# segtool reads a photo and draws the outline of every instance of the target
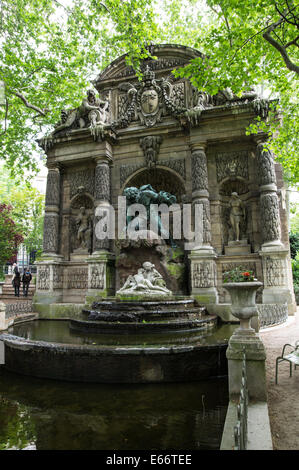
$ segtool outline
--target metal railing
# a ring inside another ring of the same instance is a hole
[[[234,450],[247,450],[247,440],[248,408],[248,395],[247,382],[246,359],[245,348],[243,351],[242,372],[240,393],[240,397],[239,402],[237,406],[237,423],[234,427],[234,437],[235,443]]]

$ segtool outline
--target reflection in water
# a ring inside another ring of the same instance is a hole
[[[0,369],[0,449],[36,449],[54,450],[58,449],[79,450],[150,450],[185,449],[192,450],[219,449],[228,401],[227,384],[226,379],[219,379],[202,382],[181,384],[123,385],[89,384],[65,383],[19,376]]]

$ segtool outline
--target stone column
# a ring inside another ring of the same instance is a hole
[[[58,166],[52,165],[54,166],[48,166],[48,171],[46,192],[45,207],[44,229],[43,244],[43,253],[56,258],[59,252],[59,218],[60,196],[60,170]]]
[[[48,171],[46,192],[43,245],[43,252],[40,260],[37,264],[37,269],[36,292],[33,301],[37,310],[40,311],[39,304],[49,304],[62,301],[63,289],[63,270],[62,261],[63,257],[59,253],[59,237],[60,199],[61,177],[59,164],[48,164]]]
[[[277,194],[276,177],[274,163],[274,159],[271,151],[267,149],[264,141],[259,140],[257,146],[258,172],[260,196],[260,224],[262,236],[262,244],[260,254],[262,259],[264,283],[263,298],[263,303],[268,304],[287,304],[289,314],[293,314],[296,309],[292,287],[292,283],[288,272],[287,259],[289,252],[281,242],[281,227],[279,207],[279,199]]]
[[[191,145],[191,161],[192,183],[192,204],[195,212],[196,205],[201,205],[202,209],[203,221],[202,245],[196,246],[191,251],[189,258],[191,262],[191,281],[192,295],[202,304],[213,304],[218,302],[218,296],[216,288],[216,264],[215,262],[216,254],[211,245],[210,200],[209,202],[208,180],[207,159],[205,151],[206,143],[197,143]]]
[[[279,201],[277,193],[276,178],[274,163],[274,159],[271,152],[265,146],[264,142],[259,142],[257,148],[257,159],[259,184],[260,198],[260,214],[262,237],[263,241],[262,248],[273,247],[282,247],[282,244],[280,240],[281,234],[279,206]]]
[[[95,212],[97,208],[103,209],[103,211],[109,208],[111,200],[111,191],[110,170],[109,161],[100,157],[96,160],[95,177],[95,192],[94,196],[95,200]],[[99,240],[95,235],[95,227],[99,219],[95,214],[94,221],[93,253],[105,251],[109,251],[110,243],[109,239]]]
[[[111,251],[111,240],[108,238],[102,240],[97,238],[96,233],[96,226],[100,218],[97,214],[97,210],[101,209],[101,214],[108,213],[111,201],[111,183],[110,168],[111,158],[107,153],[96,158],[95,177],[94,207],[95,211],[94,218],[93,243],[93,253],[88,259],[88,291],[86,297],[86,303],[90,304],[94,301],[114,293],[114,255]]]

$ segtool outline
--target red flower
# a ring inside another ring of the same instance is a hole
[[[242,275],[247,277],[251,275],[250,274],[249,272],[243,272]]]

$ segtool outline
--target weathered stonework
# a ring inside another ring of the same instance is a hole
[[[184,250],[185,240],[181,240],[178,249],[182,251],[182,259],[167,261],[163,244],[157,247],[144,259],[135,252],[130,258],[136,271],[138,261],[148,259],[161,268],[174,295],[190,294],[202,304],[215,307],[219,311],[230,302],[228,293],[224,294],[222,275],[225,269],[240,265],[253,270],[263,285],[256,296],[260,305],[287,305],[289,314],[295,311],[288,243],[287,216],[284,201],[285,191],[281,166],[274,163],[273,156],[266,146],[266,135],[246,136],[245,130],[258,114],[263,120],[267,115],[269,104],[251,91],[238,98],[229,90],[222,90],[213,97],[197,89],[187,80],[173,77],[170,70],[185,65],[201,54],[196,50],[178,45],[149,46],[156,59],[147,59],[141,65],[142,79],[138,80],[132,68],[127,66],[124,55],[117,59],[97,76],[94,85],[99,95],[82,90],[82,102],[79,108],[62,111],[61,120],[50,135],[39,142],[47,154],[48,180],[47,185],[43,256],[38,268],[37,290],[39,303],[64,302],[83,303],[114,294],[127,275],[124,257],[116,277],[114,266],[121,261],[114,240],[100,240],[94,235],[99,218],[96,211],[106,211],[112,203],[118,216],[118,198],[125,188],[150,185],[157,191],[165,191],[175,196],[180,208],[186,203],[192,203],[192,224],[196,207],[202,210],[203,220],[202,242],[190,250]],[[231,216],[231,193],[237,193],[245,212]],[[79,216],[81,210],[91,220],[90,231],[85,218]],[[88,102],[95,103],[94,113],[87,106]]]

